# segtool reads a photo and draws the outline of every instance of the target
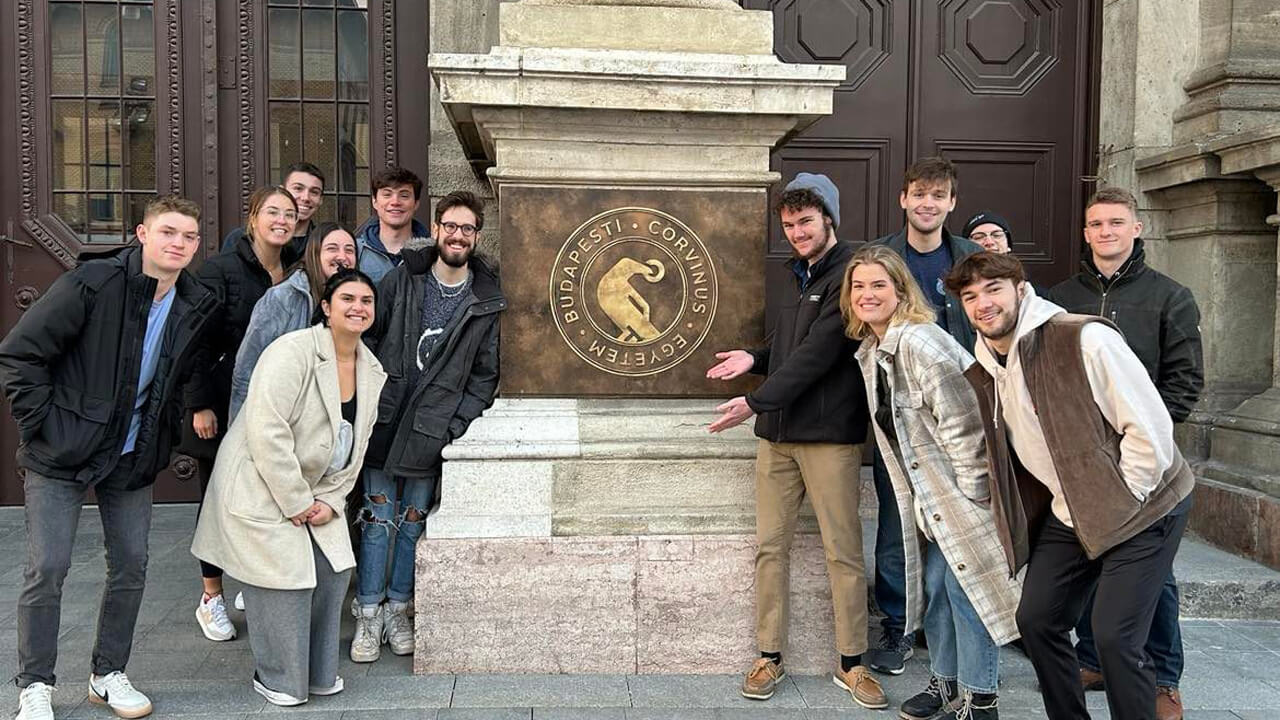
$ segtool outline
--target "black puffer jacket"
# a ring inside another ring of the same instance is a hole
[[[468,295],[436,343],[427,367],[413,380],[421,331],[425,278],[438,254],[434,245],[420,250],[404,249],[403,263],[385,276],[378,290],[376,322],[369,341],[388,376],[381,395],[378,417],[365,458],[366,465],[409,477],[434,474],[440,463],[442,449],[465,432],[473,420],[492,404],[499,378],[499,313],[507,307],[496,272],[474,255],[469,266],[474,276]]]
[[[235,252],[218,254],[205,259],[196,276],[215,294],[222,306],[220,312],[207,326],[202,340],[199,359],[199,370],[185,388],[186,415],[183,424],[182,452],[206,459],[215,457],[219,439],[227,430],[230,395],[235,358],[249,323],[255,305],[272,285],[271,275],[262,265],[254,252],[251,239],[243,234],[237,241]],[[202,440],[195,435],[191,423],[193,412],[212,407],[217,417],[219,437],[212,440]],[[294,258],[287,248],[281,264],[287,268]]]
[[[1120,328],[1128,344],[1143,364],[1161,396],[1174,422],[1184,422],[1198,399],[1204,383],[1202,341],[1199,327],[1200,313],[1191,291],[1167,276],[1147,266],[1142,241],[1139,237],[1129,259],[1108,279],[1099,272],[1089,254],[1082,262],[1080,272],[1052,288],[1047,298],[1072,313],[1099,315],[1111,321]]]
[[[141,273],[141,250],[133,247],[95,256],[58,278],[40,300],[28,310],[0,344],[0,381],[21,434],[17,463],[42,475],[89,485],[107,476],[118,462],[135,405],[143,342],[157,281]],[[216,297],[184,270],[177,280],[149,400],[143,412],[129,489],[153,484],[156,474],[168,465],[182,411],[180,388],[189,374],[201,330],[217,309]]]
[[[844,269],[854,252],[852,245],[838,242],[810,271],[808,283],[802,288],[797,277],[794,295],[789,295],[780,308],[768,348],[752,352],[755,362],[751,372],[768,375],[766,380],[746,397],[749,407],[759,415],[755,425],[755,435],[773,442],[862,443],[866,438],[868,414],[864,383],[854,355],[859,344],[845,336],[839,297]],[[788,263],[794,269],[796,260]]]

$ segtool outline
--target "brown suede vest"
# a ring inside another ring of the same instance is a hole
[[[1089,322],[1111,323],[1094,315],[1058,315],[1018,341],[1018,351],[1024,379],[1031,397],[1080,543],[1091,560],[1144,530],[1167,513],[1190,493],[1194,485],[1194,474],[1175,446],[1173,463],[1144,502],[1139,502],[1129,490],[1119,469],[1121,435],[1108,423],[1094,401],[1080,348],[1081,329]],[[983,416],[997,528],[1013,574],[1029,559],[1032,533],[1049,511],[1051,496],[1047,488],[1015,461],[1003,426],[994,423],[995,380],[980,364],[975,363],[964,373],[976,391]],[[1134,381],[1147,381],[1145,376]]]

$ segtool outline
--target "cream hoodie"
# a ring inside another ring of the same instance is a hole
[[[1130,492],[1140,501],[1144,501],[1174,461],[1173,423],[1164,404],[1141,363],[1117,331],[1101,323],[1089,323],[1081,330],[1081,350],[1094,401],[1108,423],[1120,433],[1120,472]],[[1058,306],[1037,296],[1029,283],[1024,283],[1022,301],[1014,338],[1005,366],[1001,366],[984,338],[979,335],[974,357],[995,380],[995,428],[1005,427],[1011,444],[1023,466],[1053,494],[1052,511],[1057,518],[1068,526],[1073,525],[1057,470],[1053,463],[1023,375],[1018,352],[1018,341],[1055,315],[1067,312]]]

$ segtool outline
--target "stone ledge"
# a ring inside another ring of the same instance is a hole
[[[1188,530],[1207,542],[1250,561],[1255,561],[1274,570],[1280,570],[1280,501],[1258,491],[1238,487],[1199,476],[1194,493],[1194,502]],[[1271,575],[1269,581],[1277,586],[1272,592],[1280,593],[1280,575]],[[1280,611],[1269,617],[1280,620]]]

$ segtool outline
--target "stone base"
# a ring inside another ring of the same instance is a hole
[[[1210,543],[1231,552],[1256,561],[1273,569],[1280,570],[1280,500],[1264,493],[1200,476],[1194,492],[1194,501],[1188,529]],[[1211,463],[1202,470],[1210,476],[1228,471]]]
[[[463,436],[445,450],[440,507],[427,519],[427,538],[526,537],[578,535],[711,534],[754,532],[754,464],[757,442],[748,423],[716,435],[707,432],[717,400],[536,399],[500,398]],[[807,502],[801,517],[801,531],[817,529]]]
[[[735,673],[745,671],[756,657],[754,597],[754,537],[745,535],[695,536],[682,535],[431,540],[419,543],[417,553],[415,673]],[[836,661],[830,591],[820,539],[815,535],[797,535],[791,561],[791,633],[786,653],[788,670],[801,673],[828,672]]]

